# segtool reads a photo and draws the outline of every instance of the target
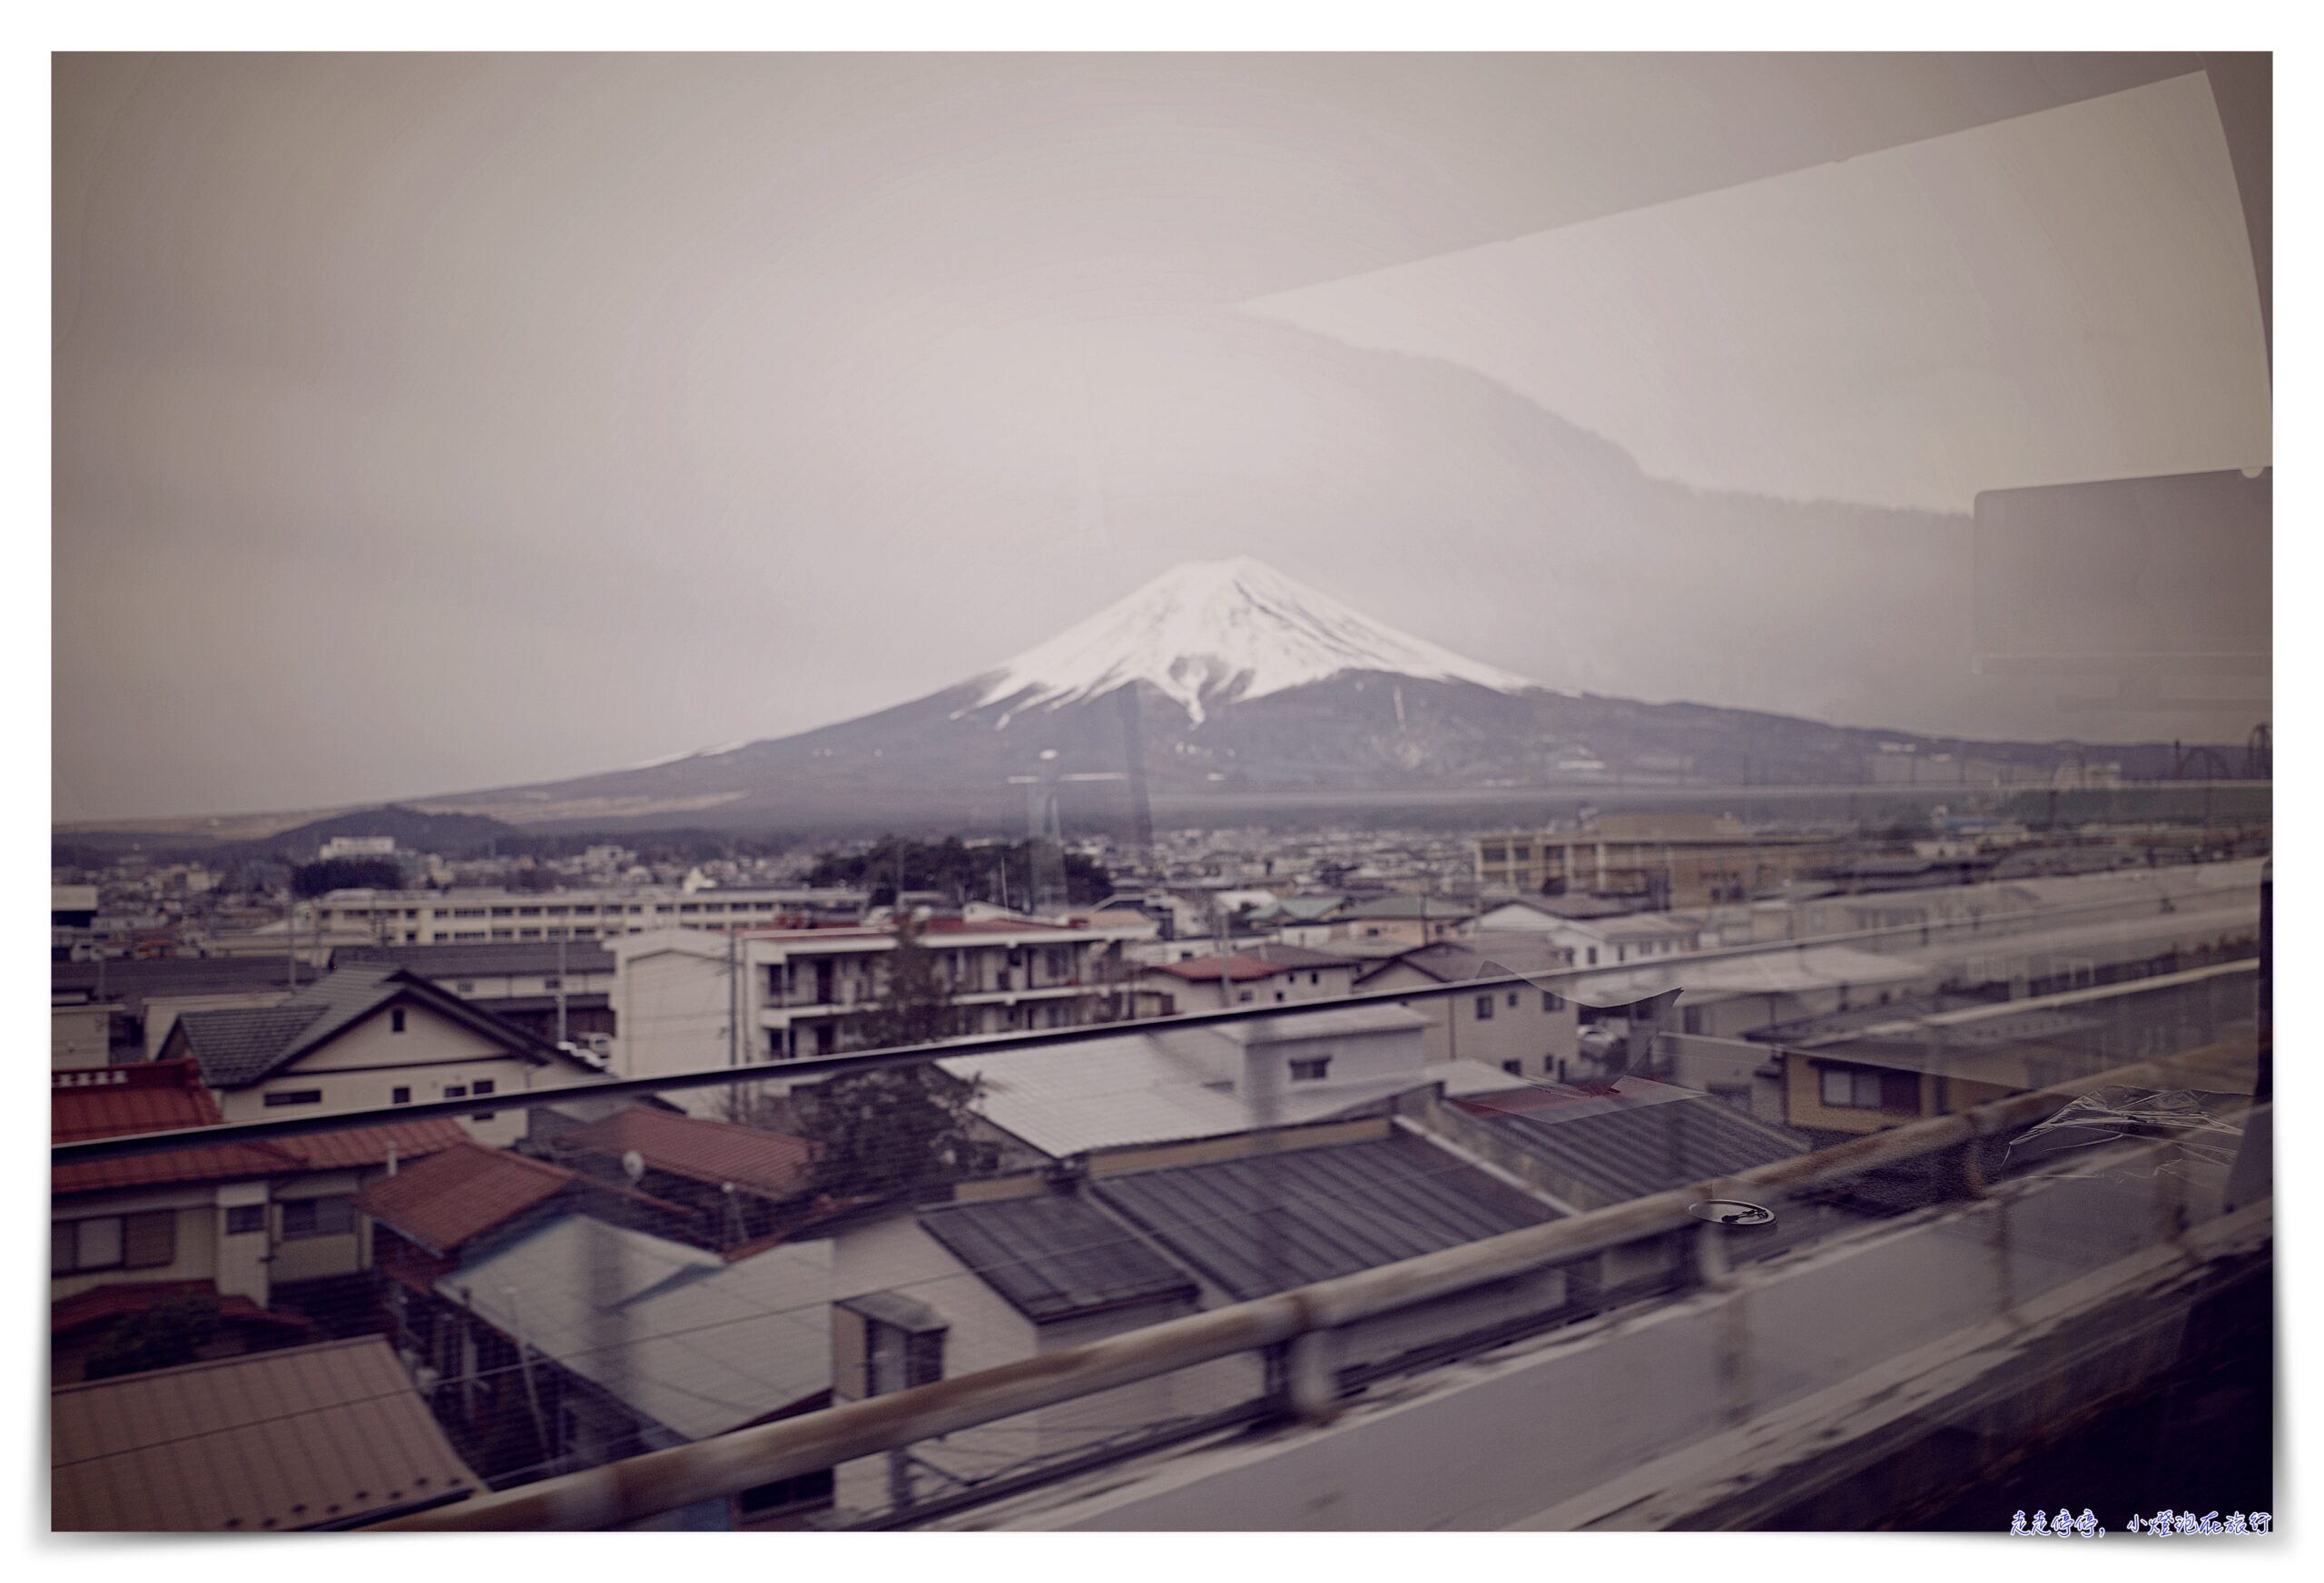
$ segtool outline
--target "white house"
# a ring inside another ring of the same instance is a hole
[[[384,964],[358,964],[338,969],[274,1006],[184,1012],[177,1017],[161,1055],[193,1060],[229,1122],[521,1093],[596,1081],[598,1070],[409,971]],[[482,1143],[512,1143],[527,1129],[523,1110],[465,1117],[462,1125]]]
[[[1581,1014],[1570,994],[1547,982],[1416,999],[1409,1006],[1429,1020],[1423,1042],[1429,1062],[1472,1061],[1526,1078],[1562,1079],[1571,1075],[1580,1047]],[[1426,988],[1520,974],[1561,974],[1571,963],[1565,949],[1538,939],[1507,937],[1498,942],[1482,937],[1470,941],[1444,941],[1412,949],[1373,966],[1356,983],[1362,992]]]

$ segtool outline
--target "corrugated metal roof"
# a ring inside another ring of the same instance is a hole
[[[805,1191],[811,1184],[812,1147],[803,1139],[779,1133],[643,1106],[633,1106],[600,1120],[558,1133],[554,1143],[556,1149],[589,1152],[617,1157],[635,1149],[650,1168],[717,1186],[728,1182],[764,1196],[783,1199]]]
[[[364,1337],[158,1371],[52,1391],[52,1524],[57,1530],[193,1532],[286,1530],[342,1522],[483,1488],[449,1443],[383,1339]]]
[[[555,1197],[576,1179],[571,1171],[511,1151],[463,1141],[363,1188],[353,1199],[356,1208],[433,1253],[448,1255],[474,1238]]]
[[[78,990],[93,994],[102,982],[108,998],[121,1003],[131,1016],[143,1016],[145,999],[222,993],[261,992],[272,988],[289,994],[286,962],[280,956],[270,958],[242,957],[133,959],[98,962],[52,964],[52,990]]]
[[[1552,1212],[1419,1138],[1401,1134],[1377,1142],[1299,1149],[1233,1160],[1093,1179],[1089,1189],[1099,1201],[1152,1234],[1179,1259],[1239,1301],[1407,1259],[1558,1218]]]
[[[438,1280],[435,1293],[596,1384],[639,1413],[690,1440],[735,1429],[830,1389],[831,1243],[791,1243],[731,1263],[714,1254],[577,1214],[559,1217]]]
[[[1505,1136],[1596,1195],[1595,1208],[1730,1175],[1808,1152],[1810,1140],[1750,1116],[1733,1106],[1709,1096],[1690,1095],[1658,1102],[1611,1105],[1602,1109],[1582,1105],[1527,1112],[1497,1107],[1492,1101],[1474,1101],[1462,1106],[1501,1129]]]
[[[1174,1300],[1193,1301],[1199,1293],[1195,1281],[1090,1204],[1076,1196],[1048,1193],[1036,1196],[924,1211],[918,1219],[924,1229],[1021,1313],[1037,1323],[1145,1303]]]

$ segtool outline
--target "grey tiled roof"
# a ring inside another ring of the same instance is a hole
[[[190,1052],[200,1065],[203,1082],[212,1088],[235,1088],[258,1081],[399,997],[414,992],[469,1019],[485,1016],[389,963],[357,963],[334,970],[275,1008],[188,1011],[178,1019]],[[511,1029],[513,1043],[531,1043],[529,1037]]]
[[[203,1082],[213,1088],[231,1088],[251,1083],[273,1068],[298,1035],[324,1014],[320,1006],[285,1005],[272,1008],[223,1009],[182,1013],[176,1023],[201,1070]]]
[[[1098,1179],[1090,1188],[1100,1201],[1140,1227],[1236,1300],[1246,1299],[1425,1254],[1557,1218],[1554,1213],[1417,1137],[1402,1134],[1374,1142],[1303,1149]]]
[[[1611,1109],[1561,1114],[1498,1113],[1483,1117],[1512,1141],[1595,1194],[1600,1207],[1770,1164],[1808,1151],[1810,1140],[1755,1118],[1721,1100],[1702,1096]]]
[[[1037,1323],[1171,1298],[1192,1302],[1199,1292],[1194,1280],[1094,1205],[1079,1198],[1046,1192],[1039,1196],[959,1205],[924,1212],[919,1218],[924,1229],[1021,1313]]]

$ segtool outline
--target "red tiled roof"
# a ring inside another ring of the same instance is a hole
[[[414,1160],[466,1140],[468,1135],[455,1120],[442,1118],[363,1127],[260,1142],[173,1149],[153,1154],[64,1165],[52,1168],[52,1195],[193,1181],[219,1181],[384,1165],[391,1148],[400,1160]]]
[[[202,1084],[192,1061],[176,1060],[54,1071],[52,1075],[52,1143],[56,1143],[216,1125],[223,1119],[213,1096]]]
[[[198,1298],[211,1302],[222,1319],[240,1323],[265,1325],[302,1332],[317,1330],[314,1322],[301,1315],[265,1309],[243,1295],[220,1295],[210,1279],[108,1284],[93,1288],[52,1304],[52,1336],[63,1336],[146,1310],[165,1302]]]
[[[448,1256],[470,1240],[556,1196],[576,1180],[574,1172],[515,1153],[465,1140],[363,1188],[353,1199],[356,1208],[431,1252]]]
[[[642,1107],[631,1107],[599,1121],[558,1134],[556,1146],[615,1156],[636,1150],[648,1168],[716,1185],[728,1182],[766,1196],[785,1197],[805,1191],[810,1182],[812,1150],[806,1141],[783,1134]]]

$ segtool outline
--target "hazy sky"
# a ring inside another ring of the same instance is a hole
[[[542,779],[815,725],[917,696],[993,665],[1177,560],[1247,552],[1419,635],[1550,683],[1944,732],[2057,737],[2049,701],[1969,679],[1965,516],[1978,488],[2266,462],[2268,376],[2248,254],[2209,90],[2190,57],[60,57],[55,113],[55,809],[61,818],[320,806]],[[2076,723],[2073,734],[2242,734],[2235,713]]]

